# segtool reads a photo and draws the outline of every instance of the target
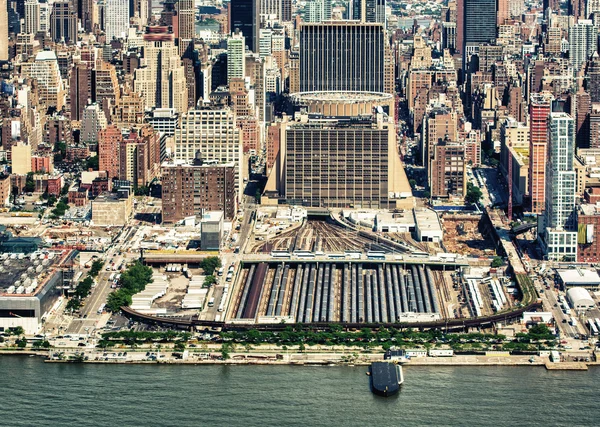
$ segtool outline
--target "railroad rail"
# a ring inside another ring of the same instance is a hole
[[[282,323],[272,324],[229,324],[225,322],[202,320],[195,316],[188,320],[165,317],[158,317],[140,313],[126,306],[120,308],[127,317],[140,321],[183,329],[190,329],[200,327],[219,329],[225,331],[247,330],[254,329],[264,331],[281,331],[290,326],[316,330],[329,330],[332,325],[340,325],[347,330],[357,330],[365,327],[378,328],[392,328],[406,329],[410,328],[422,330],[431,329],[437,329],[449,331],[464,330],[468,328],[489,325],[499,322],[504,322],[520,318],[524,312],[540,310],[543,304],[535,302],[512,311],[476,318],[454,319],[445,319],[429,322],[368,323],[318,322],[295,324],[286,324]]]

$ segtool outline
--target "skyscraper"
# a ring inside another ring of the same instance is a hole
[[[177,4],[177,8],[179,24],[178,26],[179,30],[179,36],[180,40],[191,40],[194,38],[195,30],[195,19],[194,0],[179,0]]]
[[[575,143],[574,121],[568,114],[551,112],[548,119],[548,161],[546,185],[546,196],[545,209],[540,221],[539,239],[545,254],[550,260],[564,260],[575,261],[577,252],[577,233],[575,229],[575,222],[574,213],[576,201],[576,173],[574,169]]]
[[[258,52],[259,33],[260,25],[260,0],[232,0],[229,5],[230,26],[229,26],[232,32],[239,28],[245,38],[248,48],[254,52]]]
[[[26,0],[25,7],[24,32],[28,34],[36,34],[40,29],[40,5],[38,0]]]
[[[464,4],[464,41],[465,45],[471,44],[476,45],[482,43],[488,43],[495,40],[496,36],[496,0],[463,0]]]
[[[386,0],[354,0],[350,9],[351,13],[351,20],[358,20],[362,22],[381,23],[386,24],[385,14]]]
[[[227,39],[227,79],[228,83],[234,78],[238,78],[243,79],[245,76],[245,38],[238,30]]]
[[[540,214],[544,208],[545,201],[547,148],[548,130],[547,123],[551,108],[551,98],[540,94],[534,94],[531,98],[529,114],[530,114],[530,139],[529,154],[530,158],[529,173],[529,193],[531,201],[531,213]]]
[[[122,0],[105,0],[105,30],[107,42],[112,40],[125,38],[128,32],[129,26],[129,2]]]
[[[351,21],[332,21],[324,23],[302,25],[300,32],[300,92],[325,91],[354,91],[385,92],[384,52],[385,36],[383,26],[377,23],[363,23]]]
[[[70,1],[58,1],[53,4],[50,21],[50,32],[53,41],[58,42],[75,43],[77,40],[77,17],[75,9]]]
[[[0,61],[6,61],[9,59],[8,50],[8,15],[7,0],[0,0]]]
[[[597,49],[598,29],[593,24],[592,20],[578,20],[580,21],[569,29],[569,58],[576,74],[582,65],[586,62]]]
[[[143,47],[143,55],[146,66],[135,70],[134,89],[138,94],[143,94],[146,108],[158,107],[167,108],[174,108],[181,113],[188,110],[188,95],[185,74],[185,69],[182,64],[178,49],[172,41],[146,41]]]

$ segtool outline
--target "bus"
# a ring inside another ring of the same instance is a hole
[[[101,305],[98,310],[97,313],[97,314],[101,314],[103,313],[105,308],[105,304],[101,304]]]
[[[215,302],[215,300],[213,296],[212,298],[210,298],[208,303],[208,307],[213,307]]]
[[[272,251],[271,253],[271,257],[278,258],[290,258],[291,256],[289,252],[285,251]]]
[[[374,260],[385,260],[385,252],[379,251],[368,251],[367,254],[367,259]]]

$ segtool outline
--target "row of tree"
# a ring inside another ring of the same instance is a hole
[[[82,304],[82,300],[86,298],[90,293],[93,287],[94,283],[94,279],[98,274],[101,270],[104,264],[103,260],[95,260],[92,264],[87,276],[77,284],[74,294],[67,304],[66,309],[68,310],[75,311],[79,309]]]
[[[152,268],[145,266],[138,261],[129,267],[126,271],[122,273],[120,280],[120,289],[109,294],[106,305],[109,310],[113,312],[118,312],[122,306],[127,306],[131,305],[133,295],[144,290],[147,284],[152,282]]]

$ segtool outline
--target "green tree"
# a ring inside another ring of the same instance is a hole
[[[25,188],[25,192],[31,192],[35,191],[35,187],[34,174],[33,172],[29,172],[26,177]]]
[[[99,169],[99,156],[92,156],[86,159],[86,169],[90,169],[96,171]]]
[[[410,179],[409,182],[410,185],[413,190],[416,188],[417,182],[415,179]]]
[[[174,350],[178,352],[182,352],[185,351],[186,347],[185,343],[181,341],[179,341],[175,343]]]
[[[217,282],[215,276],[211,275],[207,275],[209,276],[206,276],[204,281],[203,283],[203,287],[210,287]]]
[[[8,328],[9,335],[13,335],[15,336],[24,334],[24,330],[23,327],[19,326],[15,327]]]
[[[127,306],[131,305],[132,301],[132,297],[130,293],[123,289],[118,290],[113,292],[108,295],[107,300],[106,306],[110,311],[114,313],[120,311],[121,306]]]
[[[221,356],[223,360],[226,360],[230,359],[231,345],[232,344],[227,343],[223,343],[221,347]]]
[[[260,204],[261,202],[261,197],[262,195],[260,190],[258,189],[257,188],[255,195],[255,199],[257,204]]]
[[[96,277],[102,269],[102,268],[104,265],[104,261],[100,260],[94,260],[90,269],[89,275],[93,277]]]
[[[139,186],[141,187],[136,187],[134,190],[134,194],[137,196],[149,196],[150,192],[150,191],[149,187],[145,186]]]
[[[16,343],[18,348],[25,348],[27,345],[27,341],[25,337],[20,338],[22,339],[18,339],[14,342]]]
[[[69,184],[67,183],[65,183],[61,190],[61,196],[64,196],[68,194],[69,188]]]
[[[493,268],[497,268],[503,266],[504,264],[504,260],[501,258],[503,257],[495,256],[492,261],[491,267]]]
[[[68,310],[72,312],[77,310],[81,307],[81,303],[79,299],[79,298],[74,297],[76,298],[71,298],[68,302],[66,306],[66,310]]]
[[[483,195],[479,187],[474,186],[472,183],[468,183],[467,186],[467,193],[465,197],[466,202],[471,204],[475,204],[479,202]]]
[[[202,260],[200,264],[200,266],[203,270],[205,274],[209,276],[213,274],[215,270],[221,267],[221,262],[220,258],[215,256],[216,257],[208,257]]]

